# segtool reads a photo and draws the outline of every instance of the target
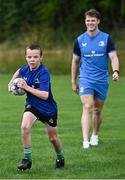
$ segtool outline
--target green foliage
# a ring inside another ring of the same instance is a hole
[[[0,0],[0,22],[1,26],[0,31],[0,42],[7,40],[15,40],[20,37],[25,36],[29,34],[35,29],[35,34],[36,32],[39,40],[40,36],[48,36],[48,40],[52,43],[55,39],[59,39],[61,43],[61,41],[65,41],[66,39],[70,39],[74,38],[77,34],[83,31],[84,27],[84,20],[83,16],[85,11],[91,8],[95,8],[101,12],[102,16],[102,27],[106,30],[110,30],[116,28],[117,26],[124,27],[125,9],[125,5],[124,0],[102,0],[98,1],[92,0],[79,0],[79,3],[75,0],[47,0],[49,1],[43,0],[37,0],[33,1],[29,0],[17,0],[9,1],[11,0],[4,1],[6,0]]]
[[[70,72],[71,58],[72,54],[71,53],[71,49],[67,48],[63,49],[57,49],[45,50],[43,47],[43,63],[47,66],[51,73],[56,74],[69,74]],[[22,48],[18,48],[12,47],[11,48],[5,45],[6,46],[2,45],[4,46],[0,46],[1,51],[0,54],[0,65],[1,63],[0,73],[5,73],[12,72],[16,71],[19,67],[24,65],[26,62],[24,53],[24,49],[26,46]]]
[[[36,42],[42,45],[44,50],[47,50],[44,61],[52,73],[59,74],[66,74],[70,72],[71,57],[72,45],[75,38],[79,34],[85,30],[84,21],[84,12],[91,8],[95,8],[101,12],[102,18],[100,28],[105,31],[113,33],[113,39],[118,41],[118,51],[120,59],[121,69],[121,74],[123,74],[123,68],[125,64],[124,58],[125,54],[123,46],[124,36],[125,38],[124,32],[121,28],[125,29],[124,21],[125,19],[125,0],[102,0],[98,1],[92,0],[79,0],[79,3],[75,0],[33,0],[35,1],[27,0],[6,0],[0,0],[0,60],[1,67],[0,72],[12,72],[25,63],[23,50],[27,44]],[[60,51],[62,53],[57,53]]]
[[[46,48],[44,44],[43,45],[43,62],[48,68],[52,74],[70,74],[72,54],[73,45],[67,46],[69,47],[63,47],[63,48],[58,46],[58,48]],[[29,36],[24,37],[25,39],[25,45],[23,41],[20,47],[15,47],[15,45],[6,44],[1,44],[0,47],[0,65],[1,63],[0,73],[5,73],[12,72],[16,71],[19,67],[25,64],[26,64],[24,53],[24,48],[30,43],[30,38],[31,36],[34,40],[38,38],[37,36],[33,36],[36,34],[32,33],[30,37]],[[124,31],[123,34],[121,31],[120,35],[118,34],[113,34],[113,36],[116,40],[117,38],[116,45],[116,46],[120,63],[120,76],[124,76],[125,75],[124,71],[125,63],[124,59],[125,55],[124,46],[123,40],[124,42]],[[111,65],[109,65],[109,70],[111,74],[112,72]],[[38,43],[42,44],[41,41]]]
[[[0,141],[1,151],[0,162],[0,178],[3,179],[125,179],[124,162],[125,152],[125,145],[124,141],[125,137],[125,133],[124,129],[125,125],[124,111],[125,95],[124,91],[125,87],[125,78],[121,78],[118,82],[113,82],[110,78],[110,84],[108,97],[103,110],[103,120],[99,135],[99,146],[94,148],[94,146],[87,150],[83,150],[82,145],[82,137],[80,123],[82,109],[79,97],[71,91],[70,76],[52,76],[52,89],[59,108],[58,131],[62,144],[66,162],[66,165],[64,169],[60,170],[55,169],[55,153],[53,147],[48,141],[47,133],[43,124],[37,121],[32,128],[32,148],[33,164],[32,169],[25,172],[21,172],[16,169],[17,165],[23,156],[23,148],[21,143],[20,130],[21,119],[24,107],[25,96],[17,97],[12,95],[7,92],[7,85],[12,75],[6,74],[7,75],[0,74]]]

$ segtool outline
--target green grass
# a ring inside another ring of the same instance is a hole
[[[7,84],[11,76],[12,75],[5,75],[1,74],[0,77],[0,178],[3,179],[91,179],[121,179],[125,178],[125,173],[124,169],[125,165],[125,112],[124,103],[125,105],[125,78],[123,77],[117,82],[112,82],[110,79],[110,84],[108,97],[103,110],[103,122],[100,131],[100,143],[98,147],[94,147],[87,150],[82,150],[82,138],[81,133],[80,120],[82,109],[79,97],[72,92],[70,85],[70,76],[52,76],[52,86],[55,98],[58,104],[59,109],[58,132],[61,139],[65,156],[66,164],[65,168],[62,170],[57,170],[54,168],[55,162],[55,153],[51,144],[49,143],[45,128],[43,124],[39,122],[36,123],[32,129],[32,133],[33,165],[31,170],[24,172],[19,172],[16,167],[18,163],[23,156],[23,150],[20,135],[20,126],[22,114],[23,113],[25,96],[17,97],[10,95],[7,91]]]

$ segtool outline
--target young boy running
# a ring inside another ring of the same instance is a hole
[[[30,130],[33,124],[38,120],[39,120],[44,123],[47,129],[48,135],[50,141],[53,145],[56,153],[57,154],[56,161],[56,167],[59,168],[64,167],[64,157],[62,149],[60,140],[57,134],[57,105],[53,97],[51,89],[50,76],[50,74],[47,68],[41,63],[42,59],[42,50],[40,46],[36,44],[33,44],[27,47],[26,46],[25,54],[27,65],[24,66],[18,69],[14,74],[8,85],[8,89],[10,92],[10,85],[12,81],[16,78],[20,77],[24,79],[26,82],[20,81],[18,84],[19,87],[24,89],[25,90],[27,95],[25,107],[22,120],[21,131],[22,141],[24,149],[24,157],[18,166],[18,169],[23,170],[30,169],[32,165],[31,146],[31,137]]]

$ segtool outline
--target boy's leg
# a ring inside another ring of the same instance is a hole
[[[35,115],[34,115],[30,112],[25,112],[23,115],[22,123],[21,127],[21,131],[22,141],[24,148],[24,158],[20,164],[18,165],[18,169],[23,170],[28,169],[26,168],[31,168],[32,164],[31,148],[31,137],[30,130],[31,128],[33,123],[34,123],[36,119]]]
[[[50,141],[53,145],[56,152],[57,157],[56,162],[56,166],[57,168],[64,167],[64,157],[62,149],[60,140],[57,134],[57,127],[53,127],[49,125],[46,123],[47,130],[48,132],[48,136]]]

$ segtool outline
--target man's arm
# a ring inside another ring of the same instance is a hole
[[[72,90],[78,94],[79,90],[77,82],[77,77],[79,69],[79,63],[80,57],[74,54],[73,55],[71,69],[71,78]]]
[[[117,81],[119,78],[119,61],[116,51],[113,51],[109,53],[109,56],[111,60],[111,64],[113,73],[112,77],[114,81]]]

